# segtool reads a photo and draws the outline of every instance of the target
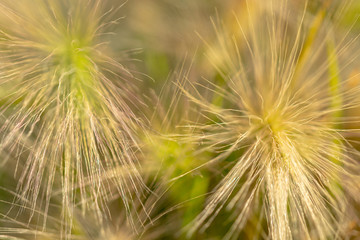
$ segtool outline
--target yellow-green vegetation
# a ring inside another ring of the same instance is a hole
[[[59,239],[160,240],[183,239],[212,240],[248,239],[299,240],[360,239],[360,151],[359,147],[360,107],[360,6],[357,0],[213,0],[181,1],[163,0],[153,1],[131,0],[0,0],[0,239]]]

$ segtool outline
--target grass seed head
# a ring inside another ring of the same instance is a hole
[[[63,217],[71,219],[73,204],[80,204],[85,208],[89,207],[101,215],[105,213],[107,199],[111,199],[113,194],[120,195],[126,208],[130,206],[132,196],[140,194],[142,181],[137,169],[137,163],[134,151],[138,150],[136,134],[141,125],[129,104],[138,102],[133,81],[137,80],[125,67],[111,57],[111,50],[105,42],[109,27],[120,19],[113,19],[111,10],[106,9],[105,2],[96,0],[64,1],[9,1],[5,0],[0,3],[1,21],[0,27],[1,33],[0,46],[2,63],[0,85],[5,88],[11,89],[11,93],[2,99],[1,112],[7,119],[0,129],[2,137],[0,144],[1,149],[23,149],[25,138],[31,142],[24,151],[17,151],[27,160],[18,162],[19,169],[16,174],[19,178],[18,190],[21,194],[21,199],[28,199],[33,207],[41,202],[46,210],[53,195],[61,195],[64,208]],[[59,187],[60,191],[52,191],[54,186]]]
[[[326,239],[337,236],[340,227],[338,222],[346,219],[345,210],[349,204],[347,199],[357,197],[350,196],[347,189],[348,182],[359,182],[358,152],[345,139],[346,131],[357,131],[353,129],[345,131],[342,126],[348,122],[357,120],[343,116],[343,110],[355,108],[360,104],[357,98],[359,86],[347,90],[343,87],[350,81],[347,67],[359,54],[354,44],[358,38],[356,34],[343,39],[336,38],[336,15],[345,9],[339,6],[338,13],[325,15],[326,3],[311,15],[307,8],[307,0],[302,4],[302,11],[295,10],[292,1],[273,1],[258,2],[256,12],[247,1],[244,8],[249,20],[253,18],[252,14],[257,14],[258,21],[238,21],[237,16],[233,17],[242,36],[226,31],[221,21],[213,21],[218,40],[216,45],[205,41],[205,45],[209,48],[208,55],[214,66],[222,77],[225,84],[215,84],[208,81],[207,86],[214,95],[224,99],[220,106],[213,103],[214,96],[209,100],[197,91],[194,84],[183,91],[193,102],[202,107],[209,118],[209,124],[197,127],[205,146],[220,152],[214,160],[224,160],[231,154],[238,151],[243,152],[236,160],[230,170],[215,190],[202,213],[197,217],[190,229],[190,234],[208,227],[222,208],[233,212],[234,222],[224,239],[237,239],[251,215],[257,214],[260,219],[262,215],[266,215],[269,236],[273,239]]]

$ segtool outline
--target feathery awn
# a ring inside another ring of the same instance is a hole
[[[343,111],[359,106],[359,86],[349,89],[344,88],[351,79],[346,68],[360,55],[356,44],[359,35],[353,36],[350,31],[337,37],[336,19],[344,12],[346,4],[339,6],[336,11],[325,14],[325,8],[331,8],[324,3],[312,15],[308,8],[308,1],[300,2],[281,0],[247,2],[243,4],[248,19],[258,19],[254,21],[240,21],[234,16],[238,30],[229,32],[222,22],[214,23],[217,39],[216,44],[205,41],[208,56],[213,66],[223,78],[225,85],[209,82],[202,84],[191,84],[182,90],[195,104],[201,107],[209,120],[209,124],[193,124],[199,134],[190,137],[219,153],[211,162],[223,160],[237,151],[238,155],[229,171],[215,189],[202,212],[190,226],[189,235],[197,231],[205,231],[223,208],[227,208],[234,220],[224,239],[237,239],[250,218],[254,216],[259,219],[257,229],[263,229],[261,219],[265,216],[267,229],[258,231],[258,237],[265,233],[272,239],[326,239],[339,237],[341,233],[341,224],[347,220],[345,213],[350,204],[349,199],[355,199],[347,188],[349,182],[359,190],[359,165],[357,161],[359,154],[345,138],[347,132],[357,132],[356,128],[344,130],[341,125],[350,121],[359,121],[358,118],[347,118]],[[203,87],[213,93],[213,99],[220,96],[224,101],[219,105],[204,97],[198,86]]]

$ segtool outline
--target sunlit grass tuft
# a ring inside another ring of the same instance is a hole
[[[233,153],[242,152],[214,191],[203,211],[190,226],[189,236],[196,231],[205,231],[224,207],[231,212],[234,221],[224,239],[237,239],[249,218],[255,214],[260,218],[266,215],[268,230],[262,228],[260,219],[257,227],[272,239],[326,239],[338,237],[341,232],[340,222],[346,221],[345,211],[350,205],[351,199],[356,199],[356,195],[349,196],[348,182],[359,182],[359,167],[354,159],[360,155],[345,139],[347,132],[357,133],[358,129],[342,130],[342,125],[359,119],[343,117],[343,110],[359,107],[359,86],[349,89],[343,88],[349,80],[347,66],[357,58],[359,53],[354,46],[359,36],[350,36],[345,34],[339,39],[335,37],[336,26],[332,21],[344,10],[340,6],[335,14],[324,3],[313,16],[308,9],[307,1],[301,4],[290,1],[267,1],[265,5],[259,0],[257,11],[258,21],[239,21],[237,16],[233,16],[241,35],[228,32],[221,21],[214,23],[217,40],[216,48],[211,42],[204,42],[209,49],[208,56],[214,67],[225,82],[226,86],[208,81],[203,84],[189,84],[189,88],[183,88],[184,93],[196,104],[202,108],[204,113],[210,119],[208,124],[195,124],[198,134],[196,141],[204,143],[206,148],[210,148],[219,153],[211,162],[226,160]],[[201,94],[199,88],[207,89],[214,94],[210,99]],[[250,4],[244,4],[249,20],[254,13]],[[220,106],[212,101],[216,96],[223,99]],[[357,190],[360,185],[352,184]]]
[[[62,195],[63,218],[71,221],[73,204],[80,204],[84,209],[91,208],[99,215],[106,214],[106,202],[113,194],[120,195],[126,208],[129,212],[132,196],[141,194],[142,181],[137,169],[137,160],[134,152],[138,149],[136,133],[142,127],[129,104],[139,104],[140,102],[134,91],[136,78],[123,66],[111,57],[112,51],[105,42],[111,26],[119,20],[111,16],[115,10],[106,8],[105,2],[96,0],[64,1],[9,1],[5,0],[0,3],[1,22],[0,27],[1,34],[0,45],[2,63],[0,85],[11,93],[2,99],[1,112],[6,120],[0,129],[2,138],[0,144],[1,150],[10,149],[17,154],[18,164],[16,175],[19,179],[18,188],[21,198],[29,200],[31,207],[43,206],[45,214],[54,195]],[[61,189],[58,193],[53,191],[54,186]]]

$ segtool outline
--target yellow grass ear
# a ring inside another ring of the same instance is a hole
[[[222,107],[214,106],[210,100],[197,93],[192,94],[184,88],[183,92],[195,104],[202,108],[205,114],[217,116],[217,121],[199,126],[197,130],[203,133],[199,139],[205,143],[205,148],[223,149],[213,160],[220,161],[227,161],[229,155],[239,149],[244,148],[244,154],[236,159],[232,167],[215,189],[203,211],[189,226],[189,236],[207,230],[222,210],[235,211],[233,223],[224,239],[237,239],[253,215],[263,212],[267,223],[269,237],[275,239],[309,238],[325,239],[336,235],[341,228],[338,220],[346,217],[345,209],[348,203],[344,203],[347,182],[341,179],[346,176],[356,182],[359,176],[353,173],[358,166],[352,157],[355,150],[344,138],[342,124],[353,121],[342,116],[344,110],[358,106],[360,102],[349,100],[355,98],[358,88],[348,91],[343,91],[342,86],[347,82],[340,80],[345,70],[339,66],[338,58],[343,58],[348,54],[356,57],[348,49],[355,49],[355,43],[351,38],[346,42],[335,42],[332,34],[337,23],[328,15],[324,6],[313,16],[308,11],[306,1],[301,12],[294,8],[291,1],[269,1],[259,14],[262,19],[255,23],[237,20],[242,38],[231,37],[235,35],[220,23],[220,27],[215,24],[216,44],[204,43],[209,52],[220,54],[224,58],[210,56],[209,60],[227,83],[224,87],[209,81],[198,85],[207,87],[213,96],[222,96],[224,103]],[[246,14],[251,15],[253,11],[248,10]],[[223,59],[220,67],[218,59]]]
[[[103,5],[102,1],[94,0],[66,1],[21,0],[20,2],[4,1],[0,4],[0,12],[6,20],[0,24],[0,28],[4,35],[0,42],[0,48],[5,49],[2,53],[4,78],[0,79],[0,84],[12,90],[12,94],[7,97],[1,108],[4,112],[11,107],[7,120],[0,129],[2,136],[1,149],[19,149],[24,142],[31,150],[26,154],[20,154],[14,160],[19,167],[16,173],[19,178],[18,189],[20,193],[20,201],[24,200],[34,209],[40,202],[44,207],[46,212],[54,195],[62,195],[63,217],[70,225],[74,206],[80,205],[84,211],[90,210],[97,212],[99,219],[106,215],[108,201],[115,196],[120,196],[126,209],[129,213],[133,198],[139,198],[144,186],[142,179],[138,171],[137,151],[139,150],[137,132],[142,129],[143,125],[130,106],[140,102],[134,91],[135,77],[120,63],[113,59],[107,45],[103,43],[102,35],[106,25],[106,15],[112,14]],[[65,231],[70,231],[71,227],[65,226]],[[12,27],[6,27],[10,22]]]

